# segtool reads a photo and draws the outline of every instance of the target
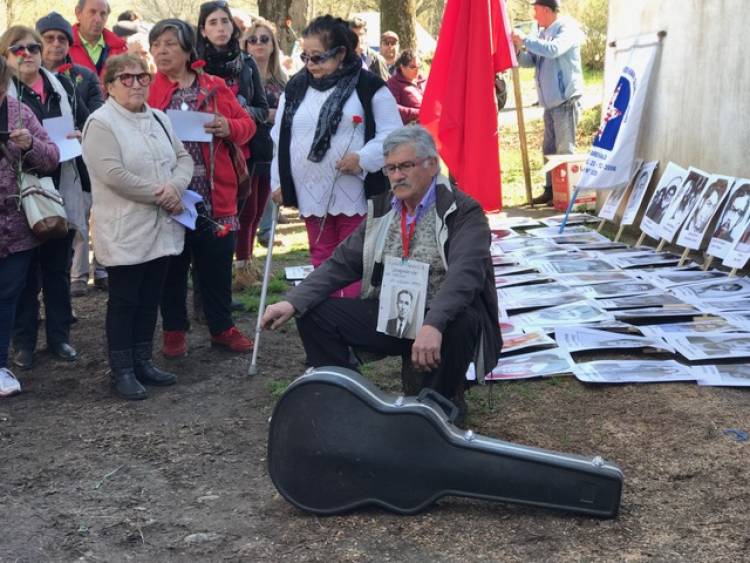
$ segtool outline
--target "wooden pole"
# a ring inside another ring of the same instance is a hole
[[[512,76],[518,125],[519,141],[521,152],[525,186],[526,190],[527,204],[533,207],[532,196],[532,190],[526,131],[523,110],[523,105],[519,71],[518,67],[512,67]]]
[[[703,267],[703,271],[708,271],[714,259],[714,257],[710,255],[709,255],[706,260]]]
[[[616,235],[614,239],[613,238],[613,242],[619,242],[620,239],[624,231],[625,227],[624,225],[620,225],[620,226]]]
[[[661,239],[661,240],[656,248],[656,252],[661,252],[666,244],[666,240],[665,239]]]
[[[606,223],[606,220],[602,220],[596,230],[597,233],[601,233]]]
[[[646,235],[645,233],[641,233],[641,234],[636,242],[635,247],[640,247],[643,243],[645,241]]]
[[[728,275],[729,277],[733,277],[735,276],[737,272],[737,268],[732,268]]]
[[[678,266],[681,267],[683,266],[689,255],[690,250],[687,248],[685,248],[681,256]]]

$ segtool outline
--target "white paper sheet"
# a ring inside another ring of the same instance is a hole
[[[183,211],[177,214],[172,214],[171,218],[191,230],[195,230],[195,227],[198,215],[195,205],[199,202],[203,200],[202,196],[196,192],[188,189],[183,195],[181,200],[183,208]]]
[[[668,334],[663,337],[666,342],[671,345],[686,358],[691,361],[702,360],[742,358],[750,358],[750,333],[730,333],[723,332],[719,333]]]
[[[573,372],[577,379],[589,383],[653,383],[683,381],[694,381],[710,373],[707,369],[685,366],[673,360],[604,360],[599,361],[580,363],[573,366]]]
[[[672,347],[659,338],[635,336],[614,333],[603,330],[599,330],[582,327],[560,327],[555,330],[555,339],[559,347],[569,352],[576,352],[588,350],[608,350],[654,348],[675,352]]]
[[[210,133],[205,132],[204,125],[214,120],[214,114],[205,112],[187,111],[168,109],[166,113],[171,122],[174,133],[181,141],[210,142],[212,137]]]
[[[59,148],[60,156],[59,162],[65,162],[82,154],[81,144],[77,138],[69,139],[66,136],[75,131],[75,127],[72,115],[64,115],[59,117],[44,119],[42,124],[51,139]]]
[[[503,358],[501,358],[498,364],[486,378],[486,380],[508,380],[541,377],[570,373],[573,366],[572,360],[567,353],[559,349],[547,350]]]

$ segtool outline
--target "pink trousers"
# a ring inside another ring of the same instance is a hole
[[[314,216],[304,218],[307,231],[312,265],[317,268],[332,255],[336,247],[354,231],[364,219],[366,215],[358,215],[348,216],[342,215],[328,215],[321,235],[320,226],[321,218]],[[331,297],[356,298],[360,296],[361,282],[357,281],[344,288],[333,293]]]

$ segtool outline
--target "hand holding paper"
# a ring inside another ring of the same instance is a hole
[[[196,222],[198,214],[195,205],[203,199],[201,195],[191,190],[186,190],[182,197],[181,202],[182,210],[180,213],[172,214],[171,218],[191,230],[195,230]]]

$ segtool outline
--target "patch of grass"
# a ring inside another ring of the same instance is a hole
[[[604,73],[603,69],[593,69],[586,67],[583,68],[584,84],[587,85],[598,84],[604,82]]]
[[[284,392],[291,382],[291,379],[273,379],[266,382],[266,390],[274,399],[278,399]]]
[[[283,268],[275,272],[269,281],[266,303],[268,305],[281,301],[289,288],[289,285],[285,278]],[[260,301],[261,286],[254,286],[237,295],[237,299],[243,303],[247,311],[253,313],[257,313]]]

